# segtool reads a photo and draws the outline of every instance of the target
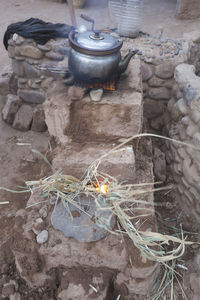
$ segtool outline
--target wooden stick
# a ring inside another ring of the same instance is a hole
[[[72,25],[75,27],[77,27],[77,25],[75,13],[73,2],[73,0],[68,0],[67,3],[68,1],[68,5],[71,19]]]

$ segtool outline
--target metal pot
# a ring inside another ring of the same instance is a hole
[[[121,56],[120,50],[123,44],[123,43],[112,36],[108,34],[98,31],[94,30],[94,21],[87,16],[81,15],[82,18],[92,23],[92,31],[86,31],[82,32],[74,31],[70,32],[69,37],[70,48],[68,60],[68,64],[71,77],[69,80],[75,80],[88,83],[97,82],[104,82],[112,79],[116,79],[119,75],[125,71],[127,67],[132,56],[138,52],[136,51],[132,51],[127,54],[122,61]]]

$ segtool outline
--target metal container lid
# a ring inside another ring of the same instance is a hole
[[[76,50],[83,53],[91,55],[107,55],[116,52],[121,48],[123,43],[119,41],[113,37],[108,34],[103,33],[99,31],[88,31],[77,33],[79,32],[73,31],[69,34],[69,39],[71,47]]]

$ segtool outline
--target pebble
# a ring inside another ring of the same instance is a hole
[[[38,244],[42,244],[46,242],[47,242],[48,238],[48,231],[46,230],[44,230],[38,234],[36,238]]]
[[[102,88],[100,89],[92,89],[90,92],[90,96],[92,101],[99,102],[102,98],[103,94],[103,90]]]
[[[39,214],[41,218],[46,218],[48,214],[48,209],[46,205],[45,205],[39,210]]]

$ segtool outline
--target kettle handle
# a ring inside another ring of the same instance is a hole
[[[83,14],[81,14],[80,17],[86,21],[90,22],[91,24],[92,22],[92,31],[94,31],[94,25],[95,21],[89,17]]]

